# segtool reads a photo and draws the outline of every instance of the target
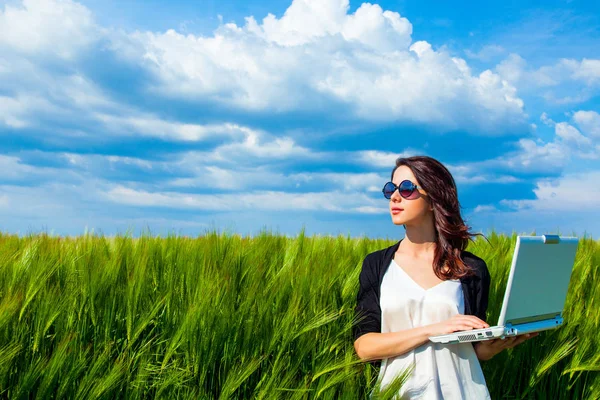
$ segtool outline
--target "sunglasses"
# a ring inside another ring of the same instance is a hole
[[[409,199],[413,194],[416,189],[423,189],[408,180],[404,180],[397,186],[391,181],[386,183],[383,188],[382,191],[386,199],[390,199],[395,191],[398,190],[401,196],[406,199]]]

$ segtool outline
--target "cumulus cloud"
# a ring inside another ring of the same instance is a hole
[[[252,17],[246,18],[246,24],[241,26],[231,23],[220,26],[212,36],[183,35],[171,29],[164,33],[137,32],[114,39],[114,49],[124,49],[123,57],[150,70],[158,81],[152,90],[166,95],[190,99],[207,98],[222,104],[250,110],[272,110],[282,112],[297,110],[321,111],[342,106],[351,110],[356,118],[372,121],[417,122],[443,129],[466,129],[481,134],[504,132],[516,127],[523,127],[525,118],[522,101],[518,96],[515,88],[490,71],[474,74],[463,59],[454,57],[442,50],[434,50],[429,43],[422,41],[412,42],[412,24],[398,13],[383,10],[380,6],[366,3],[350,14],[348,0],[295,0],[280,19],[270,14],[259,23]]]
[[[60,75],[60,69],[45,70],[43,64],[32,60],[50,55],[66,63],[71,62],[84,52],[109,51],[122,62],[149,72],[154,78],[145,82],[145,90],[155,96],[182,99],[189,102],[211,102],[227,109],[266,112],[312,112],[336,119],[341,108],[349,118],[375,122],[418,123],[444,131],[463,129],[478,134],[498,134],[528,129],[522,101],[513,86],[489,70],[474,75],[464,59],[453,56],[443,49],[436,50],[426,41],[413,41],[412,23],[398,13],[383,9],[377,4],[365,3],[349,14],[349,0],[293,0],[283,16],[267,15],[260,23],[250,15],[242,27],[232,23],[222,24],[211,36],[183,35],[172,29],[165,32],[122,32],[97,26],[90,11],[81,4],[68,0],[25,0],[18,6],[6,5],[0,13],[0,47],[10,50],[10,58],[0,59],[0,75],[5,79],[2,86],[15,94],[7,98],[14,102],[15,96],[40,95],[58,108],[84,110],[116,125],[115,118],[124,114],[106,113],[107,109],[123,109],[82,73]],[[2,119],[5,124],[21,128],[36,119],[35,109],[29,109]],[[30,74],[37,82],[28,86],[17,74],[28,61]],[[138,124],[140,119],[121,123]],[[16,88],[11,82],[16,78],[19,83]]]
[[[232,190],[267,188],[275,188],[279,189],[288,188],[296,192],[303,191],[307,188],[335,188],[350,193],[379,192],[386,178],[380,174],[374,173],[324,173],[314,172],[310,173],[304,172],[286,174],[261,167],[239,169],[231,169],[212,166],[201,166],[196,171],[196,176],[192,178],[180,178],[174,179],[167,183],[167,187],[178,188],[214,188]]]
[[[0,155],[0,181],[7,182],[12,182],[28,184],[32,181],[37,180],[50,181],[55,180],[57,176],[61,176],[62,182],[73,181],[77,176],[71,171],[65,171],[55,167],[39,166],[31,165],[25,162],[18,156]]]
[[[556,86],[567,80],[580,81],[590,86],[600,83],[600,60],[584,58],[580,60],[572,59],[561,59],[553,64],[541,66],[537,68],[529,65],[526,60],[517,54],[512,53],[497,65],[495,69],[503,78],[526,87],[545,87]]]
[[[492,205],[479,205],[474,208],[473,213],[482,213],[486,212],[495,211],[496,209],[497,208]]]
[[[543,112],[540,117],[540,119],[546,126],[553,127],[556,125],[556,122],[549,117],[546,112]]]
[[[280,20],[271,14],[264,18],[260,26],[253,17],[246,18],[246,29],[270,42],[285,46],[296,46],[306,44],[327,36],[341,35],[346,41],[362,43],[368,47],[383,51],[389,51],[407,48],[411,42],[412,24],[397,12],[385,11],[377,4],[364,3],[352,14],[347,14],[349,6],[349,0],[294,0]],[[235,29],[235,25],[229,25]]]
[[[347,154],[348,158],[368,166],[378,168],[387,168],[391,171],[395,166],[396,159],[400,157],[408,157],[420,154],[415,150],[409,149],[401,153],[397,153],[372,150],[365,150]]]
[[[214,124],[205,125],[186,123],[182,123],[175,121],[168,121],[147,113],[135,113],[133,112],[126,116],[115,115],[100,113],[93,113],[94,117],[108,128],[110,132],[124,134],[133,134],[160,138],[165,140],[194,142],[204,140],[218,136],[227,137],[233,139],[238,139],[246,137],[255,137],[258,135],[253,130],[247,127],[232,123]]]
[[[496,159],[483,162],[479,164],[489,169],[501,168],[517,172],[524,172],[547,173],[550,165],[556,173],[562,171],[574,157],[592,159],[600,158],[600,148],[591,146],[591,140],[583,135],[573,126],[565,122],[555,124],[555,136],[552,141],[545,142],[542,140],[522,139],[518,141],[516,150]]]
[[[279,159],[313,157],[314,153],[310,149],[296,144],[292,138],[286,137],[273,137],[269,140],[268,136],[264,133],[255,131],[248,133],[244,141],[241,142],[229,143],[219,146],[212,152],[211,158],[220,161],[225,161],[238,162],[245,156],[274,160]]]
[[[491,45],[485,45],[477,52],[472,51],[468,49],[464,51],[468,58],[475,59],[482,61],[489,61],[494,58],[505,53],[506,51],[502,46],[493,44]]]
[[[316,183],[328,187],[333,187],[339,190],[342,189],[345,193],[376,192],[380,192],[384,184],[389,178],[382,174],[374,173],[299,173],[295,174],[291,174],[290,178],[295,181],[302,181],[310,183]]]
[[[56,135],[60,133],[63,123],[68,124],[81,121],[91,117],[93,113],[107,112],[120,113],[130,111],[130,108],[110,99],[103,88],[81,73],[73,73],[69,67],[64,74],[51,68],[45,68],[43,63],[39,63],[20,57],[14,57],[5,69],[0,69],[0,100],[0,123],[16,129],[23,128],[47,128],[48,120],[52,120],[52,134]]]
[[[20,99],[4,96],[0,96],[0,122],[9,127],[16,128],[21,128],[26,126],[29,124],[24,117],[25,111],[29,108],[26,99]]]
[[[559,105],[581,103],[588,100],[598,93],[600,86],[600,60],[584,58],[580,60],[574,59],[561,59],[552,64],[535,67],[531,65],[519,55],[513,53],[508,56],[495,67],[495,71],[504,79],[519,89],[520,93],[531,93],[544,99],[550,103]]]
[[[545,179],[538,181],[534,190],[536,198],[532,200],[503,200],[502,204],[516,209],[530,208],[542,211],[558,211],[562,210],[567,211],[580,210],[585,212],[596,211],[600,211],[600,187],[597,183],[600,179],[600,171],[592,171],[568,175],[553,179]]]
[[[70,0],[26,0],[0,8],[0,128],[59,142],[56,137],[76,131],[95,140],[148,137],[177,143],[154,159],[98,154],[79,154],[75,150],[47,155],[21,153],[1,156],[2,177],[7,195],[0,196],[0,208],[16,205],[21,216],[36,214],[27,205],[33,205],[41,216],[50,214],[70,221],[90,205],[110,215],[108,210],[135,211],[140,219],[152,206],[191,213],[198,211],[324,211],[361,214],[385,213],[387,209],[379,192],[397,157],[417,154],[410,148],[400,154],[377,150],[347,151],[320,151],[310,147],[310,141],[282,129],[260,127],[273,113],[312,116],[351,125],[355,123],[413,123],[440,131],[463,130],[480,135],[524,132],[528,127],[524,106],[515,87],[529,80],[542,87],[553,87],[566,78],[590,86],[597,85],[596,60],[562,60],[558,68],[532,69],[515,54],[494,71],[473,72],[466,60],[419,39],[407,17],[366,2],[351,13],[348,0],[293,0],[281,18],[270,14],[260,20],[249,15],[243,25],[223,24],[209,35],[190,35],[172,30],[164,32],[119,32],[96,25],[89,9]],[[547,117],[541,121],[555,127],[555,138],[549,142],[522,139],[515,152],[479,167],[452,169],[459,184],[491,182],[513,183],[520,179],[505,171],[530,171],[543,164],[563,166],[575,155],[594,157],[600,150],[590,145],[598,135],[598,113],[578,110],[571,121],[555,122]],[[90,71],[90,63],[100,56],[110,58],[107,67],[139,72],[143,77],[125,88],[109,87],[113,71]],[[204,122],[190,109],[208,104],[219,112],[214,122]],[[309,172],[311,163],[320,167],[348,165],[362,172]],[[481,60],[501,54],[504,49],[489,47],[467,56]],[[173,98],[189,118],[185,122],[169,108],[158,108]],[[193,142],[201,151],[169,153]],[[204,194],[207,188],[213,191],[239,190],[234,197],[229,193]],[[20,184],[33,178],[39,186],[27,188]],[[141,93],[148,97],[136,104],[135,96]]]
[[[133,189],[118,185],[104,193],[107,199],[116,203],[148,207],[162,207],[219,211],[238,210],[242,211],[255,210],[280,211],[326,211],[348,213],[383,213],[387,211],[387,207],[381,207],[381,203],[363,194],[354,194],[350,196],[338,191],[324,192],[293,193],[273,191],[256,191],[252,193],[241,193],[235,196],[228,194],[187,194],[176,192],[151,192]]]
[[[570,59],[562,59],[559,65],[569,70],[573,79],[581,80],[585,82],[589,85],[597,84],[600,83],[600,60],[583,58],[581,61]]]
[[[600,138],[600,114],[594,111],[578,111],[574,113],[573,118],[574,121],[585,134],[595,138]]]
[[[575,147],[582,149],[591,144],[591,140],[580,133],[576,128],[566,122],[556,123],[555,132],[557,136],[567,143]]]
[[[458,183],[482,183],[486,182],[507,183],[519,182],[519,178],[513,175],[520,173],[539,173],[548,174],[548,169],[550,165],[554,175],[558,175],[574,160],[580,159],[593,160],[600,159],[600,146],[590,133],[595,128],[595,112],[585,112],[579,111],[573,114],[572,120],[585,128],[580,131],[568,121],[555,122],[544,111],[540,118],[545,125],[554,128],[554,136],[549,140],[523,138],[516,141],[514,150],[493,159],[457,165],[448,165]],[[510,174],[503,174],[503,172],[510,172]]]
[[[0,49],[10,50],[34,56],[49,56],[67,59],[71,59],[98,38],[99,32],[93,20],[92,13],[84,5],[68,0],[24,0],[20,6],[5,5],[3,10],[0,9]]]

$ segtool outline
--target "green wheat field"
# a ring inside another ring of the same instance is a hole
[[[380,392],[375,386],[378,370],[376,365],[359,361],[353,349],[352,328],[359,273],[364,255],[393,244],[396,240],[305,235],[303,230],[293,238],[264,231],[252,237],[211,231],[197,237],[176,236],[159,237],[147,234],[134,238],[127,234],[110,238],[92,233],[72,238],[40,234],[24,236],[0,234],[0,397],[14,399],[37,398],[111,399],[115,398],[222,399],[363,399],[373,392],[373,399],[391,398],[391,390]],[[581,237],[564,314],[565,324],[555,331],[546,332],[481,364],[493,399],[600,399],[600,241]],[[471,243],[467,249],[486,260],[492,277],[488,323],[497,321],[516,237],[492,233]]]

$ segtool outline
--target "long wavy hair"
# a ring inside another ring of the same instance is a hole
[[[392,171],[391,180],[397,167],[404,166],[410,168],[417,180],[429,197],[433,212],[436,235],[435,242],[436,243],[433,266],[435,275],[442,280],[457,279],[472,275],[475,273],[461,258],[461,251],[465,250],[471,237],[483,234],[470,232],[470,227],[466,225],[461,215],[456,185],[454,179],[448,169],[440,162],[430,157],[424,156],[415,156],[405,158],[401,157],[396,160],[396,166]],[[445,266],[449,269],[444,272]]]

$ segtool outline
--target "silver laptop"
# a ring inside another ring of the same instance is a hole
[[[541,236],[518,236],[514,252],[501,311],[497,325],[489,328],[455,332],[448,334],[433,336],[429,338],[433,343],[451,343],[471,342],[501,338],[552,329],[561,326],[563,322],[562,313],[574,264],[578,241],[577,237],[562,237],[555,235],[545,235]]]

